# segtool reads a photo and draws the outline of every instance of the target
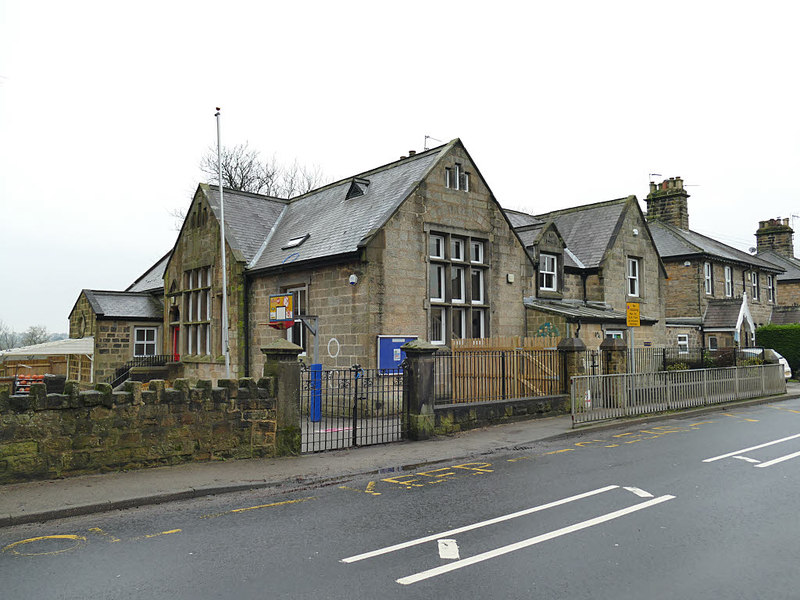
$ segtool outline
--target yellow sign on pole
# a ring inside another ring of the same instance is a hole
[[[627,304],[627,310],[626,314],[627,324],[628,327],[640,327],[640,304],[632,302]]]

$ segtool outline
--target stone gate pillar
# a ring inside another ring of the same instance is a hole
[[[627,372],[627,345],[625,341],[621,339],[606,338],[600,345],[600,349],[602,356],[603,374],[621,374]]]
[[[263,374],[265,378],[274,377],[276,381],[276,455],[291,455],[300,453],[302,444],[301,415],[301,385],[300,364],[297,358],[303,349],[285,339],[277,339],[261,349],[265,357]]]
[[[564,338],[559,343],[557,348],[561,359],[560,363],[562,366],[562,393],[569,394],[571,377],[575,376],[586,375],[586,370],[585,363],[586,347],[583,341],[579,338]]]
[[[407,429],[409,438],[413,440],[420,440],[427,439],[433,435],[435,426],[434,399],[434,353],[442,347],[419,340],[415,340],[405,344],[400,348],[406,353],[406,359],[404,392],[408,408],[405,412],[408,416]]]

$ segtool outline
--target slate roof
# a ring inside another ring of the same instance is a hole
[[[286,208],[289,201],[281,199],[224,188],[226,242],[236,251],[240,252],[247,263],[251,261],[269,234],[272,227]],[[220,218],[219,186],[201,184],[209,204],[219,222]]]
[[[650,230],[659,253],[664,260],[694,256],[706,256],[750,267],[756,266],[764,270],[779,273],[782,269],[771,262],[739,250],[713,239],[693,231],[681,229],[658,220],[648,222]]]
[[[537,223],[528,225],[515,226],[515,230],[526,251],[535,243],[546,223],[531,216]],[[565,266],[579,268],[583,269],[585,266],[575,255],[569,248],[565,248],[563,257]],[[513,224],[512,213],[518,216],[524,214],[514,211],[504,211]]]
[[[792,306],[774,306],[772,310],[770,322],[772,324],[779,324],[777,325],[800,323],[800,305],[794,305]]]
[[[155,292],[163,289],[163,278],[165,269],[171,255],[171,250],[160,259],[126,289],[127,292]]]
[[[523,302],[525,307],[563,316],[570,322],[599,323],[627,323],[626,313],[614,310],[600,303],[564,300],[546,300],[529,297],[525,297]],[[656,323],[658,319],[641,315],[640,322],[651,323]]]
[[[703,319],[703,324],[705,328],[726,328],[735,329],[742,306],[743,299],[739,298],[737,299],[718,299],[710,300],[705,312]]]
[[[360,246],[386,222],[400,205],[411,193],[437,161],[457,140],[444,145],[337,182],[288,201],[285,210],[267,235],[262,236],[260,247],[248,264],[248,270],[258,270],[281,266],[285,262],[297,263],[357,252]],[[369,185],[360,184],[365,194],[347,198],[353,179],[367,180]],[[289,240],[307,235],[307,239],[301,244],[290,248],[286,247]]]
[[[523,226],[523,228],[518,228],[515,225],[515,231],[522,242],[525,248],[527,248],[533,245],[540,234],[544,226],[543,222],[539,224],[528,226]],[[510,216],[506,210],[506,214],[510,217]]]
[[[568,248],[586,269],[599,267],[607,249],[613,244],[620,221],[623,217],[628,198],[623,198],[614,200],[586,205],[556,211],[536,216],[540,219],[554,221]]]
[[[778,274],[776,278],[778,282],[786,282],[800,280],[800,260],[794,257],[790,258],[782,255],[774,251],[770,250],[769,251],[759,252],[756,256],[774,264],[778,267],[783,268],[785,272]]]
[[[161,320],[163,316],[163,305],[161,299],[149,293],[88,290],[84,289],[83,291],[97,317],[103,319],[155,320]]]
[[[532,215],[518,211],[508,209],[504,209],[504,211],[512,225],[515,229],[521,227],[532,225],[542,225],[546,222]]]

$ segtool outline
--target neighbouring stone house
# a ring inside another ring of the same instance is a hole
[[[527,312],[522,298],[532,295],[533,267],[531,259],[463,144],[457,140],[330,184],[296,198],[282,199],[224,189],[223,194],[231,375],[259,375],[264,361],[260,349],[273,339],[283,336],[303,347],[310,359],[318,348],[318,361],[326,367],[378,367],[380,340],[415,337],[445,346],[456,339],[525,334]],[[222,281],[219,224],[221,215],[219,187],[200,184],[164,271],[163,352],[179,354],[185,376],[215,379],[225,376],[221,329]],[[296,324],[284,332],[268,327],[270,295],[290,292],[294,299]]]
[[[712,349],[737,346],[753,346],[756,327],[770,322],[773,309],[777,304],[778,290],[778,277],[785,269],[759,256],[751,255],[689,229],[688,196],[680,176],[664,180],[661,184],[651,183],[647,199],[647,219],[659,253],[667,269],[666,296],[666,323],[670,345],[681,347],[697,346]]]
[[[92,340],[92,352],[70,357],[67,369],[68,378],[83,383],[112,383],[117,369],[137,358],[156,356],[162,354],[163,290],[163,273],[169,253],[160,259],[124,291],[82,290],[69,316],[69,337],[73,339],[87,338]]]
[[[162,324],[163,315],[162,300],[159,296],[141,292],[125,292],[90,290],[84,289],[80,294],[69,316],[69,338],[94,338],[94,351],[88,370],[84,360],[69,362],[67,376],[71,380],[87,383],[111,383],[117,369],[134,358],[161,354]]]
[[[663,345],[665,341],[664,319],[665,315],[664,292],[666,272],[635,196],[615,200],[584,205],[534,216],[511,210],[505,211],[532,258],[536,271],[532,294],[524,299],[528,314],[527,335],[532,336],[544,335],[555,329],[567,337],[580,337],[588,348],[597,348],[606,337],[628,339],[632,334],[635,345]],[[629,303],[639,304],[641,319],[639,328],[627,327],[626,310]]]

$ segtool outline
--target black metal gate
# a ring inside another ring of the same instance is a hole
[[[322,370],[315,364],[303,371],[301,384],[302,436],[302,452],[306,453],[385,443],[405,439],[407,419],[407,404],[404,397],[404,375],[402,369],[363,369],[358,365],[343,370]]]

